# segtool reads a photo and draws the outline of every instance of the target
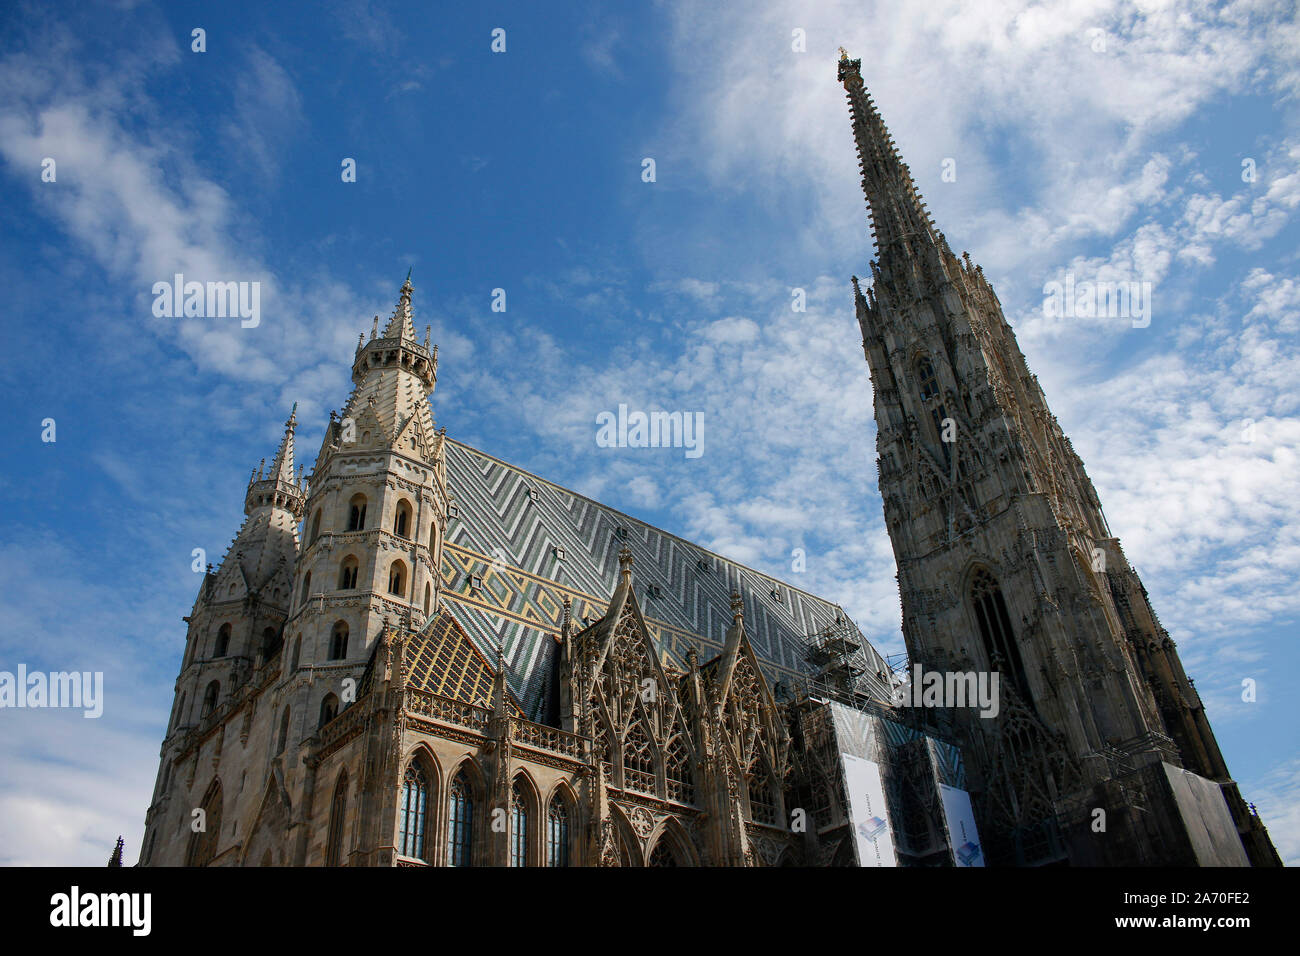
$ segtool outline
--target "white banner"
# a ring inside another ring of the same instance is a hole
[[[854,834],[858,866],[895,867],[897,863],[879,766],[875,762],[842,753],[842,758],[851,825]]]
[[[984,859],[969,794],[963,790],[939,784],[941,799],[949,841],[956,867],[985,867]]]

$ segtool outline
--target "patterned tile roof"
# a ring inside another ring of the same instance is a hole
[[[493,703],[493,684],[496,668],[475,645],[451,614],[445,612],[436,616],[432,624],[412,639],[407,649],[406,664],[408,685],[443,696],[490,708]]]
[[[619,578],[618,550],[625,545],[634,555],[633,580],[647,625],[658,644],[678,666],[693,645],[705,661],[720,652],[731,620],[730,594],[737,590],[744,602],[747,635],[771,682],[814,670],[805,658],[807,640],[840,620],[859,635],[841,607],[705,549],[449,438],[446,447],[448,490],[456,506],[448,523],[441,568],[443,605],[490,660],[500,645],[509,666],[511,688],[527,714],[537,720],[544,711],[556,643],[549,637],[560,630],[564,596],[570,596],[575,626],[602,617]],[[882,657],[862,638],[869,673],[889,670]]]

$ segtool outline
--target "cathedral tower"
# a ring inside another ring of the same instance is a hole
[[[186,647],[176,684],[173,710],[163,744],[153,803],[148,811],[141,861],[178,865],[212,857],[220,835],[220,808],[224,796],[217,786],[197,800],[184,799],[194,786],[208,787],[208,779],[224,767],[228,775],[242,775],[259,682],[278,662],[298,548],[297,527],[303,514],[306,489],[294,461],[295,407],[269,470],[264,462],[252,472],[245,494],[245,520],[215,572],[209,564],[187,624]],[[189,840],[170,840],[170,835],[185,826],[195,808],[216,809],[215,832],[202,831]],[[226,750],[227,729],[241,744]],[[224,794],[228,813],[232,797]]]
[[[1267,863],[1277,859],[1261,825],[1238,796],[1194,688],[1106,521],[1095,490],[1028,368],[991,286],[967,255],[956,257],[930,218],[860,77],[860,63],[841,52],[838,77],[845,87],[877,252],[865,294],[854,276],[856,310],[873,385],[880,493],[897,563],[905,642],[913,665],[932,672],[997,672],[1000,678],[1000,713],[986,719],[973,709],[941,709],[922,716],[962,743],[992,863],[1246,862]],[[1212,796],[1213,812],[1198,815],[1194,793]],[[1199,844],[1190,834],[1209,831],[1214,838]]]
[[[376,315],[369,339],[359,338],[352,369],[354,388],[340,417],[332,413],[310,480],[310,494],[305,503],[304,538],[295,576],[292,607],[285,633],[290,671],[309,669],[308,690],[300,701],[301,720],[291,720],[293,730],[305,737],[355,697],[355,685],[385,624],[421,628],[437,606],[438,564],[448,505],[443,459],[438,450],[443,436],[434,429],[429,400],[436,384],[437,350],[417,340],[412,321],[410,276],[401,287],[398,305],[380,334]]]

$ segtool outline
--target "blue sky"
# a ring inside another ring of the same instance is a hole
[[[0,668],[103,670],[108,700],[98,721],[60,710],[0,712],[0,863],[103,863],[120,832],[135,859],[194,593],[193,548],[217,563],[239,525],[248,470],[273,453],[290,406],[298,401],[300,460],[311,465],[329,410],[343,405],[356,335],[390,312],[409,267],[418,329],[431,324],[441,360],[433,414],[452,436],[842,604],[884,653],[902,651],[895,571],[876,490],[869,380],[852,311],[849,275],[864,275],[872,252],[835,48],[850,49],[949,243],[985,267],[1028,358],[1202,694],[1230,767],[1290,862],[1300,861],[1300,702],[1298,698],[1300,331],[1300,31],[1292,2],[1184,3],[766,3],[481,5],[460,11],[423,4],[90,4],[61,12],[17,3],[0,12],[0,272],[9,360],[0,367],[5,414],[0,483],[11,517],[0,530]],[[1153,283],[1152,324],[1043,317],[1043,285],[1065,277]],[[261,282],[261,321],[154,318],[151,287],[179,271],[192,278]],[[705,453],[597,447],[595,416],[619,406],[704,413]],[[44,418],[56,419],[57,442],[40,441]],[[206,53],[191,52],[193,28],[206,30]],[[791,311],[794,287],[807,290],[807,311]],[[506,30],[506,52],[491,52],[492,29]],[[1244,678],[1258,682],[1257,701],[1240,700]],[[357,161],[355,184],[339,175],[346,157]],[[41,181],[43,159],[56,160],[56,181]],[[641,181],[644,158],[655,159],[656,182]],[[496,288],[506,290],[506,312],[490,310]],[[793,549],[807,552],[806,571],[792,570]]]

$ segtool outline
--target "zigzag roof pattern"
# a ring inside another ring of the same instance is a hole
[[[840,606],[743,565],[452,439],[446,441],[448,489],[456,507],[448,522],[441,567],[443,605],[490,660],[501,646],[508,666],[511,689],[531,719],[540,719],[545,709],[546,690],[557,647],[552,635],[560,630],[565,596],[571,597],[576,627],[602,616],[619,579],[618,551],[625,546],[633,553],[633,582],[646,622],[660,648],[680,666],[692,646],[704,661],[721,652],[732,617],[730,597],[735,590],[744,602],[746,634],[771,683],[814,672],[805,657],[808,639],[840,621],[861,635]],[[862,637],[869,673],[890,671],[881,655]],[[882,683],[880,697],[887,701],[888,688]]]

